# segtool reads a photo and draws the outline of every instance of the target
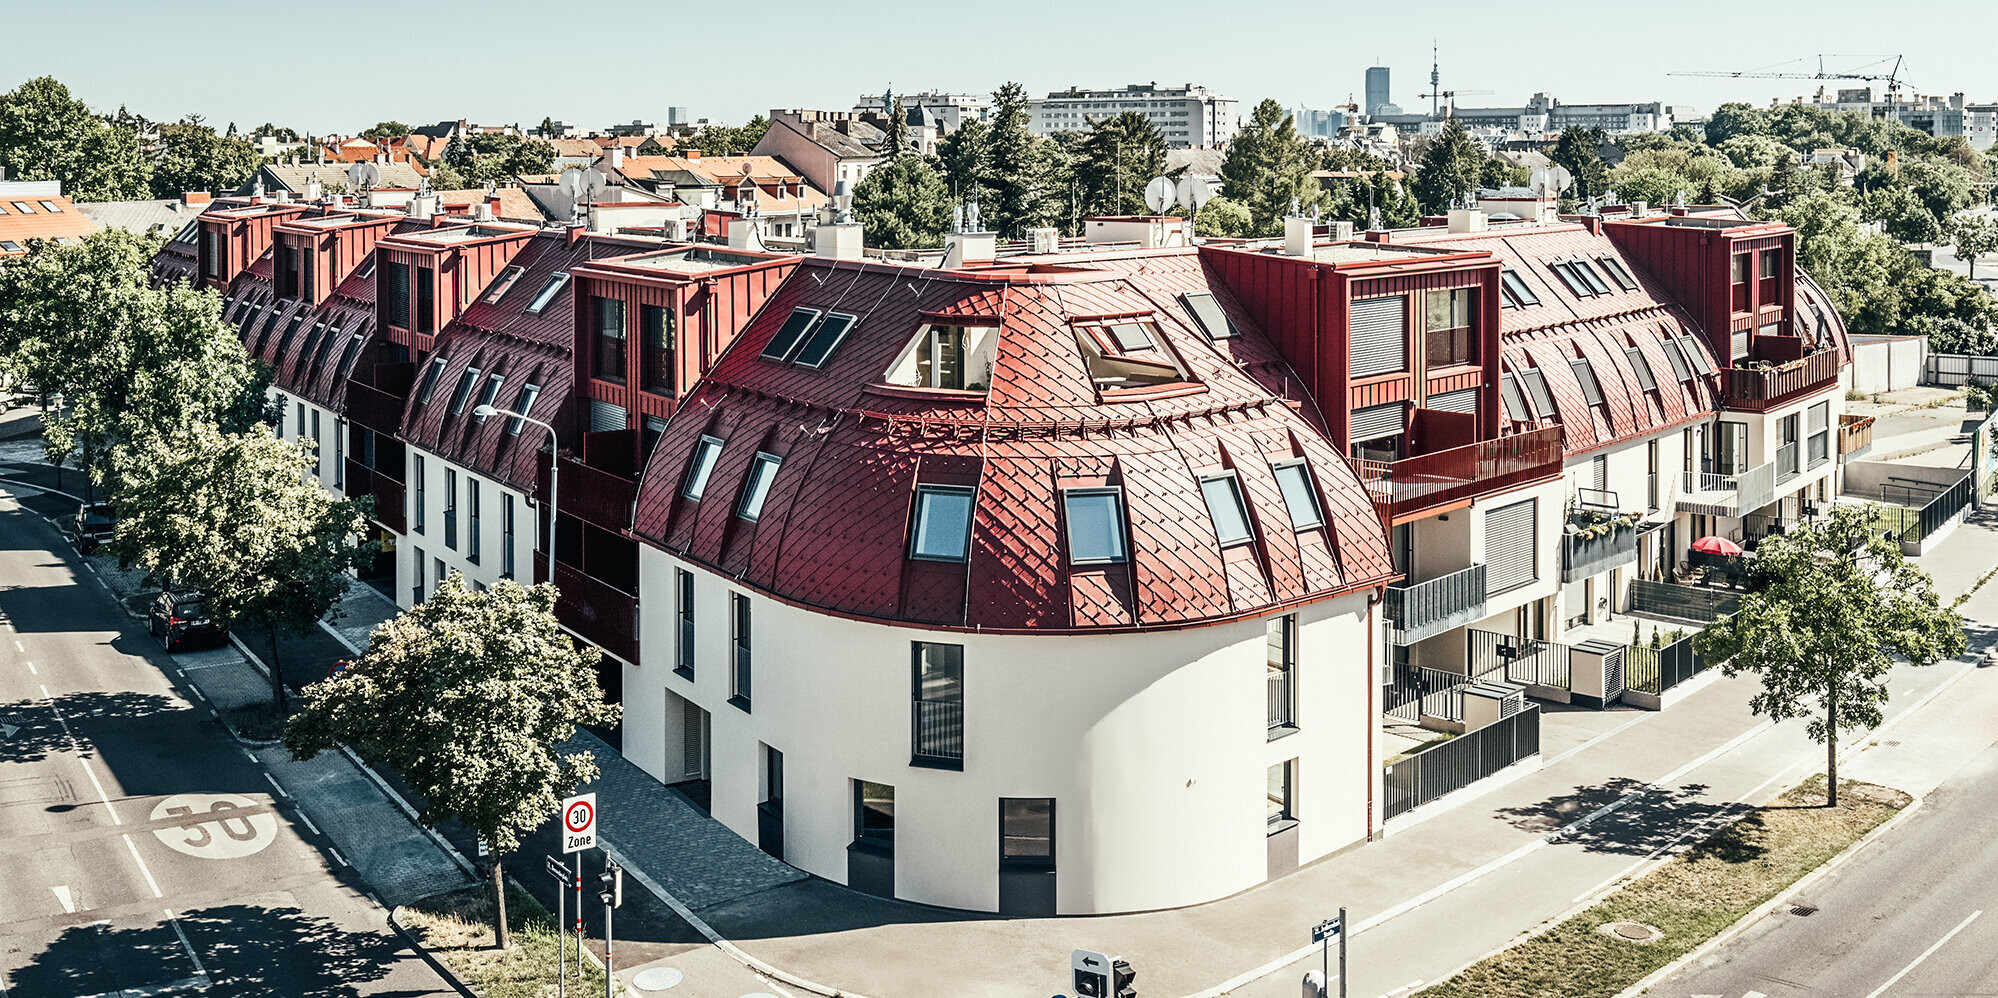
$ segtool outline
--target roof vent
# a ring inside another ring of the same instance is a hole
[[[1310,217],[1294,213],[1284,218],[1284,247],[1286,255],[1301,257],[1311,255],[1314,238],[1314,221]]]
[[[1448,231],[1452,233],[1472,233],[1486,231],[1488,218],[1484,212],[1475,208],[1451,208],[1448,214]]]

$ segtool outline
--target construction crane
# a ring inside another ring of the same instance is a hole
[[[1760,70],[1734,71],[1675,71],[1667,74],[1677,76],[1722,78],[1861,80],[1868,81],[1885,80],[1889,95],[1897,94],[1902,84],[1901,73],[1905,57],[1900,55],[1882,56],[1845,56],[1817,54],[1818,67],[1816,72],[1784,72]],[[1878,58],[1876,62],[1859,67],[1857,71],[1839,72],[1827,72],[1824,67],[1825,58]],[[1890,69],[1873,68],[1892,58],[1893,64]]]
[[[1494,92],[1487,90],[1440,90],[1432,93],[1420,94],[1417,98],[1426,98],[1439,99],[1443,102],[1441,105],[1442,117],[1448,118],[1453,107],[1454,99],[1458,94],[1471,95],[1489,95]]]

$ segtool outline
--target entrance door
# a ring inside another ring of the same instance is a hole
[[[708,713],[691,701],[682,699],[682,778],[689,780],[705,780],[708,776],[709,740]]]

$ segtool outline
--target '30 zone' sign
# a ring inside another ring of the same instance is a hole
[[[560,812],[564,853],[571,853],[593,848],[596,844],[597,811],[595,793],[573,796],[564,801]]]

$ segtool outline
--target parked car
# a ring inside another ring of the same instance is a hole
[[[109,503],[86,503],[80,505],[73,522],[73,530],[78,551],[84,554],[90,554],[99,546],[112,538],[116,522]]]
[[[178,651],[193,641],[206,641],[218,643],[224,639],[224,633],[212,620],[207,610],[205,594],[198,591],[163,591],[155,600],[149,613],[150,631],[160,638],[168,651]]]

